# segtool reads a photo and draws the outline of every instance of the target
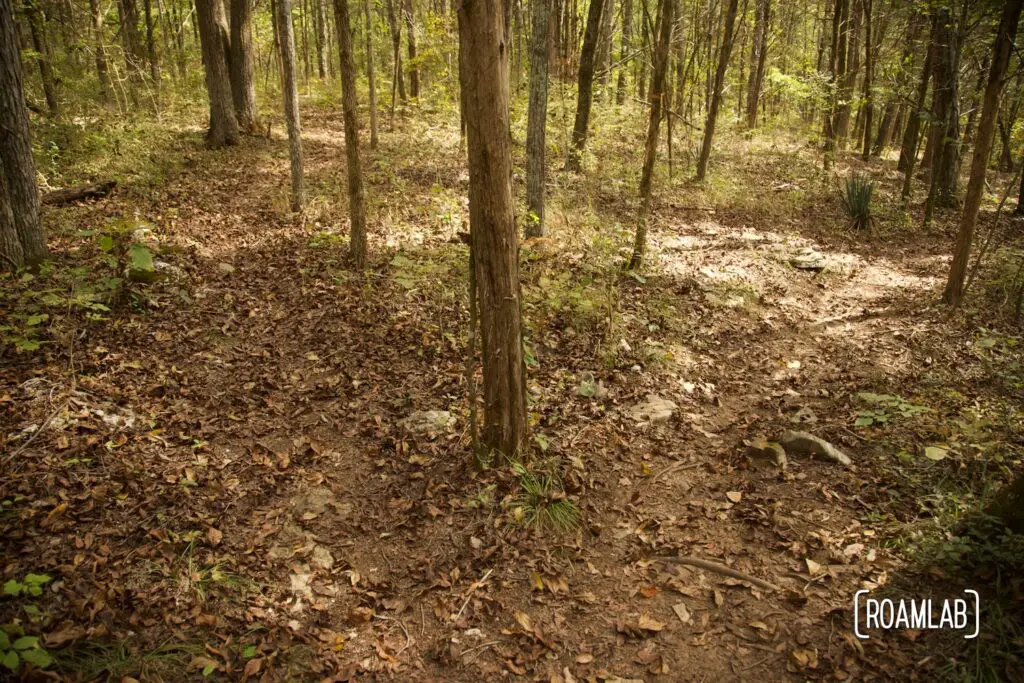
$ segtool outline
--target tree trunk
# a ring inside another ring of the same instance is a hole
[[[356,268],[360,270],[365,267],[367,246],[364,200],[364,191],[362,179],[359,152],[356,87],[356,71],[352,49],[353,39],[349,16],[348,0],[334,0],[335,14],[340,56],[340,70],[342,89],[342,98],[349,196],[350,228],[350,255]]]
[[[56,117],[59,113],[59,104],[56,94],[56,83],[52,68],[51,59],[46,39],[44,27],[41,23],[41,10],[30,0],[25,6],[34,51],[36,52],[36,59],[39,69],[45,97],[49,114]]]
[[[401,26],[397,18],[394,8],[394,0],[386,0],[386,8],[393,49],[393,69],[392,102],[391,110],[393,115],[395,107],[395,99],[394,95],[396,87],[399,99],[404,103],[407,99],[403,71],[401,65]]]
[[[0,166],[0,272],[16,270],[24,264],[24,254],[15,224],[14,217],[4,182],[4,172]]]
[[[833,15],[829,53],[828,84],[828,106],[825,112],[823,129],[824,145],[824,163],[826,170],[834,163],[836,148],[836,118],[838,113],[839,93],[838,88],[845,62],[845,48],[843,22],[844,6],[848,0],[836,0],[833,9]]]
[[[662,115],[662,102],[665,92],[665,79],[669,58],[675,0],[659,0],[658,15],[658,34],[650,90],[650,101],[651,107],[639,190],[640,202],[638,221],[629,269],[638,270],[642,268],[646,250],[647,223],[650,211],[650,201],[652,190],[653,173],[656,156],[660,122]]]
[[[874,57],[872,39],[872,0],[863,0],[865,36],[865,75],[863,87],[864,99],[863,111],[864,115],[863,146],[862,158],[865,162],[870,159],[873,125],[873,110],[874,106],[872,94],[872,82],[874,66]]]
[[[415,33],[415,21],[413,0],[404,0],[405,5],[404,12],[406,25],[409,80],[409,93],[412,98],[419,98],[419,72],[417,62],[417,49]]]
[[[90,6],[90,13],[92,21],[94,50],[97,74],[100,86],[100,94],[101,100],[105,105],[111,101],[111,84],[107,66],[103,35],[103,19],[98,0],[89,0]]]
[[[995,121],[997,116],[1002,92],[1006,81],[1006,74],[1015,39],[1024,0],[1006,0],[993,46],[993,58],[983,99],[983,108],[977,134],[969,182],[966,193],[964,207],[949,277],[943,297],[945,303],[954,306],[959,304],[963,291],[963,285],[970,254],[977,214],[984,194],[986,173],[993,142]]]
[[[326,21],[323,8],[323,0],[313,0],[314,4],[315,18],[315,40],[318,76],[322,80],[326,79],[329,47],[327,40]]]
[[[294,31],[292,17],[291,0],[276,0],[277,22],[280,38],[283,79],[282,90],[285,117],[288,131],[291,172],[291,208],[294,213],[300,211],[303,205],[303,168],[298,89],[296,73],[296,64]]]
[[[627,88],[627,73],[632,62],[632,53],[633,27],[632,21],[633,5],[633,0],[622,0],[621,4],[622,10],[622,31],[619,58],[619,68],[616,89],[616,103],[622,105],[625,100]]]
[[[5,249],[3,254],[18,266],[38,263],[46,256],[46,247],[39,217],[39,200],[34,160],[32,154],[29,122],[23,94],[22,65],[12,0],[0,0],[0,173],[13,224],[20,246],[21,257],[15,249]]]
[[[859,0],[844,0],[844,17],[841,38],[841,43],[845,45],[845,55],[842,61],[842,76],[840,80],[835,129],[837,141],[840,149],[845,149],[848,142],[854,88],[859,67],[859,22],[860,8],[859,4],[851,7],[851,1],[858,4]]]
[[[719,53],[718,65],[716,70],[712,95],[705,126],[701,151],[695,180],[702,181],[706,176],[711,149],[714,131],[727,69],[733,44],[735,19],[737,14],[738,0],[729,0],[725,21],[723,41]]]
[[[196,4],[205,72],[205,77],[210,109],[209,127],[206,138],[208,147],[216,148],[237,143],[239,130],[232,98],[232,92],[222,33],[217,20],[219,0],[196,0]]]
[[[370,145],[371,150],[377,149],[378,143],[377,102],[373,47],[373,25],[372,0],[365,0],[366,40],[369,112],[371,134]]]
[[[640,101],[646,101],[646,70],[647,56],[650,52],[650,31],[648,17],[648,0],[641,0],[641,15],[640,19],[641,27],[641,54],[643,58],[638,60],[637,97]]]
[[[525,366],[522,343],[521,299],[516,232],[513,212],[511,180],[512,176],[509,125],[508,52],[504,43],[504,31],[500,0],[463,0],[458,7],[461,95],[467,130],[471,246],[478,292],[482,343],[484,408],[482,442],[491,451],[509,458],[518,458],[527,438]]]
[[[931,167],[930,188],[925,210],[925,223],[930,224],[935,207],[952,207],[957,205],[957,176],[959,148],[959,118],[957,85],[958,51],[956,28],[947,6],[937,9],[936,53],[934,75],[935,83],[933,95],[932,111],[934,116],[935,140]]]
[[[599,78],[598,98],[603,99],[607,97],[608,87],[610,76],[612,40],[614,11],[614,0],[604,0],[605,5],[603,9],[600,30],[600,36],[598,45],[597,70]]]
[[[578,100],[571,142],[565,169],[578,173],[582,167],[582,156],[587,140],[591,107],[596,51],[604,0],[590,0],[588,15],[580,59],[578,82]]]
[[[755,25],[750,58],[751,69],[749,78],[746,108],[746,122],[748,128],[754,128],[756,124],[759,103],[765,68],[770,12],[769,0],[757,0],[755,11]]]
[[[229,0],[231,17],[230,26],[230,77],[232,96],[239,128],[246,133],[255,133],[259,127],[256,100],[251,22],[252,14],[252,0]]]
[[[151,0],[144,0],[144,11],[146,26],[146,48],[151,78],[155,88],[159,89],[160,79],[160,73],[159,60],[154,35],[154,21],[152,15]]]
[[[921,121],[934,59],[935,45],[934,37],[937,20],[933,16],[931,33],[913,110],[909,113],[908,121],[902,143],[900,159],[898,169],[903,170],[905,175],[901,195],[903,199],[909,199],[911,195],[912,180],[917,157],[918,139],[920,131]]]
[[[546,144],[545,140],[548,91],[548,43],[551,20],[551,0],[531,0],[531,26],[530,85],[526,150],[527,160],[527,216],[525,233],[527,237],[538,237],[544,235],[544,199],[546,168]]]
[[[879,157],[891,138],[894,125],[896,110],[897,106],[895,101],[890,99],[886,104],[883,110],[882,118],[876,135],[873,144],[871,152],[872,156]]]
[[[142,54],[141,41],[138,29],[138,11],[134,0],[118,0],[118,5],[120,17],[122,42],[127,71],[129,79],[130,94],[134,103],[137,99],[136,86],[142,73],[144,60]]]

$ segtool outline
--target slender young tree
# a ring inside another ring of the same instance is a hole
[[[948,7],[942,6],[937,9],[935,42],[932,109],[934,133],[929,192],[925,207],[925,224],[931,224],[935,207],[951,207],[957,204],[957,196],[959,160],[958,54],[957,30]]]
[[[224,42],[220,26],[217,20],[220,0],[196,0],[200,39],[205,70],[205,78],[210,110],[209,127],[206,138],[208,147],[216,148],[237,143],[239,130],[232,97],[232,92]]]
[[[538,237],[544,235],[544,200],[546,165],[545,137],[547,113],[548,85],[548,49],[551,14],[551,0],[532,0],[531,4],[530,83],[526,152],[527,158],[527,206],[528,212],[525,232],[527,237]]]
[[[738,0],[729,0],[725,18],[724,33],[719,53],[718,65],[715,74],[713,90],[705,126],[702,147],[697,167],[696,180],[701,181],[705,179],[708,167],[716,121],[720,105],[723,87],[734,40],[734,28],[738,5]]]
[[[627,74],[632,64],[633,20],[633,0],[622,0],[621,4],[622,20],[622,27],[616,93],[616,103],[620,105],[624,103],[627,92]]]
[[[462,108],[465,115],[469,177],[470,237],[479,307],[483,358],[483,382],[484,404],[482,444],[490,450],[511,458],[517,456],[527,437],[525,366],[522,339],[521,294],[511,180],[512,176],[509,125],[509,71],[501,0],[463,0],[458,6],[459,41],[460,45],[459,62]]]
[[[97,74],[100,85],[100,97],[102,102],[107,105],[111,100],[111,85],[106,58],[103,31],[103,17],[98,0],[89,0],[90,14],[92,23],[93,41],[93,49]]]
[[[863,95],[864,99],[863,110],[864,130],[863,135],[862,158],[865,162],[870,159],[873,126],[873,114],[874,106],[872,88],[872,83],[874,68],[874,50],[872,40],[872,13],[873,5],[872,0],[863,0],[865,40],[865,75],[863,85]]]
[[[364,194],[359,153],[356,89],[356,69],[352,50],[353,38],[349,14],[348,0],[334,0],[335,15],[339,46],[343,112],[349,196],[350,228],[350,255],[356,268],[361,270],[366,264],[366,233],[364,199]]]
[[[673,16],[676,0],[659,0],[657,25],[658,33],[650,90],[650,113],[640,185],[640,208],[632,255],[629,264],[629,270],[638,270],[642,268],[646,250],[647,228],[652,190],[653,172],[655,163],[663,101],[666,89],[665,84],[672,33]]]
[[[403,72],[401,64],[401,26],[395,13],[394,4],[395,0],[385,0],[389,29],[392,41],[393,63],[393,74],[391,112],[392,119],[394,114],[396,101],[395,95],[396,91],[400,100],[404,103],[406,99],[406,92]]]
[[[1007,71],[1017,32],[1024,0],[1006,0],[993,45],[993,57],[983,99],[983,107],[976,138],[970,176],[952,264],[943,297],[945,303],[955,306],[960,302],[972,244],[974,230],[985,187],[985,177],[993,142],[995,123],[1006,78]]]
[[[375,150],[378,145],[377,102],[373,47],[373,25],[372,0],[365,0],[366,42],[369,112],[371,134],[370,139],[370,150]]]
[[[280,38],[283,82],[282,87],[285,117],[288,131],[291,172],[291,209],[295,212],[300,211],[303,205],[303,172],[301,130],[296,65],[294,31],[292,17],[291,0],[276,0],[277,22]]]
[[[916,165],[918,142],[920,132],[921,118],[923,113],[935,54],[934,41],[937,20],[934,16],[932,20],[931,37],[928,44],[921,77],[919,82],[913,109],[910,113],[902,143],[899,169],[904,170],[904,179],[901,196],[905,200],[910,200],[914,170]]]
[[[755,24],[751,43],[750,68],[746,107],[746,124],[748,128],[755,128],[757,121],[758,109],[765,70],[770,12],[770,5],[769,0],[757,0],[755,11]]]
[[[27,110],[23,93],[22,65],[12,0],[0,0],[0,177],[0,190],[5,195],[0,204],[6,205],[7,209],[0,209],[0,222],[4,223],[1,250],[4,263],[0,268],[18,267],[38,263],[46,256],[46,247],[39,216],[39,200]],[[12,246],[12,226],[21,250]]]
[[[155,39],[155,24],[152,14],[151,0],[144,0],[143,4],[144,8],[144,15],[146,27],[146,50],[150,73],[150,78],[158,91],[161,78],[159,63],[159,57]]]
[[[413,0],[404,0],[404,9],[403,13],[405,18],[409,76],[409,94],[413,99],[418,98],[420,93],[419,79],[419,71],[417,63],[417,49],[415,33],[415,25]]]
[[[60,108],[56,93],[56,80],[53,71],[50,52],[43,23],[42,11],[38,7],[33,0],[29,0],[25,6],[33,48],[36,54],[35,59],[38,65],[48,110],[51,116],[58,116]]]
[[[252,0],[230,0],[230,56],[229,60],[232,95],[236,115],[239,126],[242,131],[249,134],[255,133],[259,126],[255,87],[254,64],[254,55],[252,41]]]
[[[590,0],[584,37],[580,60],[578,82],[578,100],[571,142],[566,163],[566,169],[578,173],[582,168],[582,156],[587,140],[591,107],[593,98],[593,86],[596,52],[602,12],[605,0]]]

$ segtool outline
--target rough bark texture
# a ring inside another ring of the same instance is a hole
[[[54,116],[59,115],[59,104],[56,94],[56,83],[52,68],[51,60],[44,30],[42,13],[32,2],[28,2],[25,6],[34,51],[38,54],[35,58],[38,64],[46,102],[50,114]]]
[[[144,0],[144,11],[146,27],[146,49],[150,72],[150,76],[155,86],[159,88],[161,77],[159,65],[159,58],[154,35],[154,22],[152,14],[151,0]]]
[[[417,58],[417,48],[415,34],[414,9],[413,0],[405,0],[404,15],[406,24],[408,64],[409,74],[409,93],[411,97],[415,98],[419,97],[420,86],[419,85],[419,72],[416,60]]]
[[[378,145],[377,101],[375,72],[373,54],[373,23],[372,0],[365,0],[366,42],[369,108],[370,128],[370,149],[375,150]]]
[[[538,237],[544,235],[544,199],[546,168],[546,130],[548,87],[548,47],[551,13],[551,0],[532,0],[531,5],[530,82],[526,152],[527,157],[526,180],[527,186],[526,193],[528,213],[525,232],[528,237]]]
[[[24,264],[24,253],[15,227],[14,218],[4,183],[4,174],[2,166],[0,166],[0,272],[15,270]]]
[[[614,0],[604,0],[598,48],[597,63],[597,69],[599,76],[599,97],[604,99],[607,95],[607,89],[609,81],[612,49],[612,41],[614,10]]]
[[[22,66],[12,0],[0,0],[0,163],[7,203],[13,216],[14,229],[21,247],[23,263],[33,264],[42,260],[47,253],[39,216],[39,200],[27,112],[23,95]]]
[[[578,83],[578,98],[574,126],[565,169],[576,172],[581,171],[583,151],[585,147],[588,133],[590,113],[592,102],[595,59],[604,0],[591,0],[588,12],[588,16],[580,60]]]
[[[196,4],[205,72],[205,78],[210,108],[210,120],[206,140],[209,147],[214,148],[236,144],[238,138],[239,130],[234,108],[228,66],[220,27],[217,20],[219,0],[196,0]]]
[[[70,188],[52,191],[43,194],[40,200],[42,205],[60,206],[88,199],[97,199],[105,197],[111,193],[117,186],[117,181],[111,179]]]
[[[89,0],[93,35],[93,45],[97,75],[99,80],[101,101],[106,104],[111,101],[111,86],[103,38],[103,19],[98,0]]]
[[[633,36],[633,0],[622,0],[621,4],[622,12],[622,23],[621,44],[619,56],[619,67],[616,90],[616,104],[623,104],[626,96],[627,80],[626,76],[632,62],[631,52],[633,48],[632,44]]]
[[[863,0],[865,36],[865,75],[863,89],[864,96],[863,115],[864,124],[862,152],[862,159],[867,162],[870,158],[873,124],[873,114],[874,106],[872,96],[872,83],[874,64],[874,59],[872,39],[872,0]]]
[[[467,131],[471,246],[478,292],[482,344],[484,409],[482,439],[484,446],[508,457],[516,457],[527,437],[525,371],[522,341],[521,300],[516,232],[512,200],[509,116],[508,50],[505,42],[501,0],[462,0],[458,9],[460,48],[459,65],[462,103]]]
[[[931,165],[930,187],[925,212],[925,222],[930,223],[935,207],[951,207],[957,205],[957,175],[959,151],[959,117],[957,83],[958,53],[956,30],[948,8],[940,7],[937,11],[937,30],[935,35],[934,72],[934,83],[932,107],[935,135]]]
[[[321,80],[325,79],[327,74],[327,56],[328,50],[326,22],[323,6],[323,0],[314,0],[315,43],[316,49],[318,75]]]
[[[298,212],[303,206],[303,178],[301,132],[296,64],[294,31],[291,12],[291,0],[277,0],[276,7],[278,28],[280,37],[283,84],[282,90],[284,109],[288,133],[291,170],[291,210]]]
[[[230,76],[232,95],[237,121],[240,129],[247,133],[257,132],[259,126],[256,100],[251,22],[252,10],[252,0],[230,0]]]
[[[386,0],[386,6],[388,22],[392,41],[393,61],[392,111],[394,111],[394,93],[396,89],[400,100],[404,103],[406,100],[406,92],[403,72],[401,65],[401,26],[397,18],[394,7],[395,0]]]
[[[725,21],[724,31],[709,109],[704,131],[703,142],[696,175],[698,181],[703,180],[706,176],[718,111],[720,107],[722,91],[734,40],[734,28],[738,5],[738,0],[729,0]]]
[[[934,57],[934,40],[930,38],[913,109],[909,114],[908,121],[902,143],[901,152],[898,169],[904,171],[904,181],[901,195],[903,199],[909,199],[911,192],[912,180],[917,157],[918,140],[921,124],[921,118],[926,98]],[[935,21],[933,17],[931,32],[934,36]]]
[[[653,173],[656,156],[660,122],[662,114],[666,75],[669,58],[675,0],[660,0],[658,11],[658,34],[650,90],[650,114],[639,191],[641,200],[633,251],[629,265],[630,270],[638,270],[642,267],[646,249],[647,221],[649,215]]]
[[[1017,28],[1024,0],[1007,0],[1004,6],[993,48],[993,57],[983,98],[982,111],[977,133],[970,177],[965,197],[964,207],[949,277],[943,297],[944,302],[954,306],[960,303],[978,211],[984,194],[987,166],[993,143],[995,124],[1010,58],[1017,32]]]
[[[829,54],[828,85],[829,103],[825,112],[823,129],[825,166],[827,170],[834,161],[836,146],[836,131],[835,126],[838,107],[838,83],[843,71],[845,62],[845,49],[843,25],[844,4],[849,0],[834,0],[833,13]]]
[[[352,48],[353,41],[349,15],[348,0],[334,0],[337,33],[339,46],[343,112],[349,196],[350,225],[350,254],[356,268],[361,269],[366,265],[366,234],[364,200],[364,190],[362,181],[359,151],[356,88],[356,71]]]
[[[756,124],[759,104],[765,69],[767,50],[767,39],[770,9],[769,0],[757,0],[755,11],[755,25],[753,34],[750,60],[751,66],[749,78],[746,108],[746,127],[753,128]]]
[[[138,82],[140,76],[143,72],[144,60],[138,26],[138,11],[134,0],[118,0],[121,28],[121,37],[130,84],[132,85],[131,96],[135,98],[134,84]]]

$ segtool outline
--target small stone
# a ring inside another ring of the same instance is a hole
[[[311,563],[322,570],[330,570],[333,566],[335,561],[329,550],[323,546],[317,545],[314,548],[310,558]]]
[[[809,247],[804,247],[798,254],[794,255],[789,259],[789,263],[797,269],[808,270],[819,272],[824,270],[828,265],[828,258],[822,254]]]
[[[225,262],[221,262],[217,264],[217,270],[221,273],[227,275],[231,274],[235,272],[235,267],[231,264]]]
[[[400,426],[412,434],[435,435],[444,431],[453,423],[454,419],[449,411],[433,410],[426,411],[415,411],[399,422]]]
[[[626,411],[626,414],[636,422],[643,422],[658,423],[668,421],[677,409],[676,403],[654,394],[650,394],[645,401],[634,406]]]

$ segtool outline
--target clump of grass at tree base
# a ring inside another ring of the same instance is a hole
[[[845,179],[844,190],[840,197],[843,209],[847,217],[851,219],[851,228],[860,231],[870,231],[873,226],[874,219],[872,213],[871,203],[876,183],[866,176],[859,174],[855,174]]]
[[[580,512],[576,504],[568,498],[562,489],[560,480],[554,475],[530,469],[520,463],[513,463],[512,468],[518,479],[519,491],[511,500],[509,506],[514,521],[524,527],[544,529],[558,533],[570,532],[580,525]]]

